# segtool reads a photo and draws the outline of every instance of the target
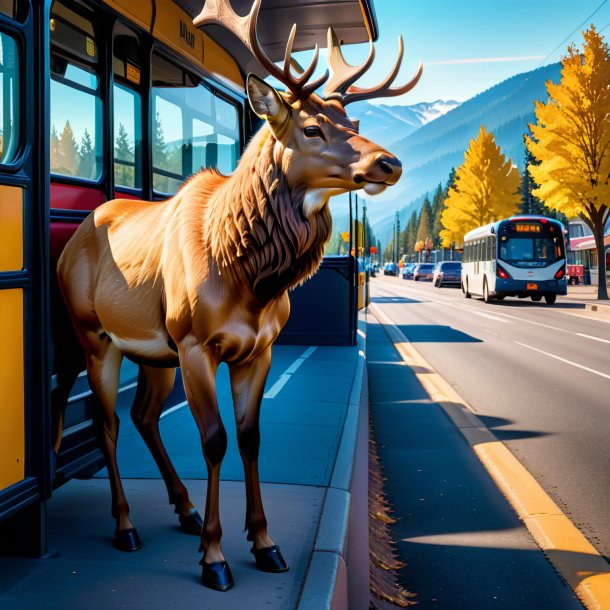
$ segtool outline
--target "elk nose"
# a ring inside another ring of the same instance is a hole
[[[396,183],[400,177],[402,172],[402,164],[396,157],[390,156],[382,156],[378,158],[376,163],[378,167],[382,171],[385,176],[384,182],[387,184],[392,185]]]

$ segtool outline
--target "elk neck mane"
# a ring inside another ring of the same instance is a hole
[[[325,244],[331,233],[332,222],[328,205],[309,219],[304,216],[303,207],[306,185],[291,187],[281,168],[281,152],[276,147],[276,140],[265,124],[248,146],[234,174],[221,183],[207,202],[204,218],[204,241],[221,274],[233,276],[235,281],[246,281],[261,302],[267,302],[282,292],[303,282],[317,270],[323,256]],[[205,183],[211,178],[209,170],[204,170],[192,179],[191,188],[205,187]]]

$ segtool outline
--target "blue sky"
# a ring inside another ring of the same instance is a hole
[[[385,103],[408,104],[439,99],[463,101],[515,74],[531,70],[541,65],[559,61],[570,41],[582,46],[581,31],[593,22],[599,31],[608,26],[602,33],[610,41],[610,0],[512,0],[508,2],[495,0],[374,0],[380,38],[376,44],[376,59],[371,71],[379,78],[390,70],[396,57],[398,36],[402,33],[405,45],[405,57],[397,83],[406,81],[416,71],[418,59],[424,62],[424,75],[415,89],[403,97],[379,101]],[[351,62],[363,61],[367,53],[367,45],[358,45],[346,52],[346,58]],[[558,50],[552,51],[568,37]]]

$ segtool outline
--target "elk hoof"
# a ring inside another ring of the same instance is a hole
[[[202,559],[199,564],[202,565],[202,573],[201,580],[203,585],[214,590],[223,592],[228,590],[233,587],[234,582],[230,568],[226,561],[222,561],[207,563]]]
[[[278,546],[275,545],[270,547],[259,549],[252,548],[251,552],[255,558],[257,569],[267,572],[276,573],[286,572],[290,569],[284,559]]]
[[[203,525],[203,521],[199,513],[194,509],[191,514],[184,516],[179,514],[180,529],[184,532],[190,534],[196,535],[200,535]]]
[[[129,552],[137,551],[142,545],[137,532],[135,528],[124,530],[115,529],[114,542],[114,547],[122,551]]]

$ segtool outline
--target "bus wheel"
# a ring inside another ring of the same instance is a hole
[[[499,302],[500,301],[504,300],[505,296],[503,295],[499,295],[501,296],[496,296],[496,298]]]
[[[541,300],[542,296],[542,295],[537,294],[539,295],[532,295],[531,297],[532,301],[537,302]]]
[[[463,290],[465,298],[471,298],[471,294],[469,293],[468,286],[468,278],[466,278],[465,283],[463,286]]]
[[[556,300],[556,294],[550,293],[552,294],[546,294],[545,296],[545,300],[547,304],[554,304]]]
[[[483,299],[485,303],[489,303],[491,300],[489,293],[488,283],[486,278],[484,278],[483,289]]]

